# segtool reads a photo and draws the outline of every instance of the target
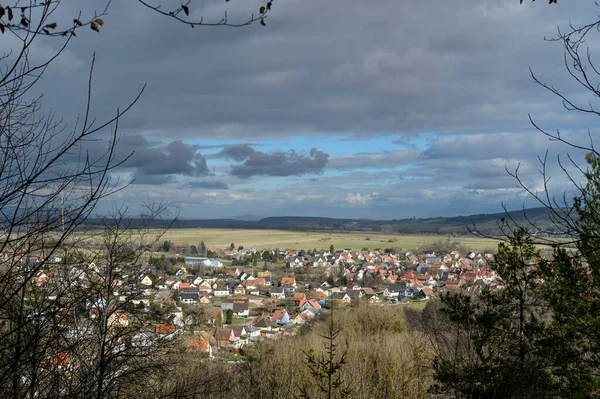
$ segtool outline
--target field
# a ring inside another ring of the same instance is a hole
[[[311,250],[329,249],[332,244],[336,250],[350,248],[354,250],[359,250],[366,247],[370,249],[395,247],[405,250],[420,248],[435,241],[445,240],[445,236],[435,235],[407,235],[360,232],[338,232],[334,233],[320,232],[306,232],[275,230],[249,230],[233,229],[191,228],[189,229],[172,229],[165,234],[162,240],[170,240],[176,245],[198,245],[202,240],[208,246],[224,249],[232,243],[237,247],[241,245],[247,248],[263,249],[274,248],[285,249],[289,248]],[[483,251],[488,249],[495,250],[497,246],[497,241],[470,236],[462,236],[451,239],[459,242],[471,250]]]

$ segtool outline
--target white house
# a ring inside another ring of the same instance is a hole
[[[146,275],[140,280],[140,284],[147,286],[151,286],[153,282],[152,281],[148,275]]]

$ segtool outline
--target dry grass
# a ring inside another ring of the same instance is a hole
[[[289,248],[311,250],[329,249],[332,244],[335,249],[351,248],[355,251],[365,247],[370,249],[395,247],[407,250],[420,247],[432,242],[445,239],[442,235],[406,235],[359,232],[340,233],[284,231],[280,230],[252,230],[196,228],[198,229],[173,229],[167,232],[162,239],[171,241],[176,245],[197,245],[203,240],[207,246],[212,246],[223,249],[227,247],[233,242],[237,248],[240,244],[246,248],[265,249],[279,248],[284,249]],[[483,251],[489,249],[496,249],[498,241],[470,236],[454,238],[471,250]]]

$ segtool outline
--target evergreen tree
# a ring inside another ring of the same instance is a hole
[[[426,329],[436,344],[435,375],[437,382],[436,390],[441,393],[450,391],[458,397],[479,398],[509,398],[554,397],[556,393],[547,358],[539,345],[545,337],[545,323],[539,320],[543,310],[543,299],[540,292],[539,263],[540,255],[526,229],[518,229],[507,243],[499,243],[498,252],[492,266],[505,285],[502,289],[484,288],[478,297],[465,293],[457,294],[449,293],[440,297],[443,306],[437,320],[426,321],[427,315],[423,316]]]
[[[553,259],[544,269],[544,294],[548,301],[552,316],[551,323],[545,343],[548,349],[546,354],[552,359],[554,373],[566,383],[562,388],[566,396],[573,398],[597,397],[600,392],[600,317],[600,240],[600,160],[597,153],[591,152],[586,157],[589,166],[584,175],[587,181],[586,185],[581,187],[579,195],[574,199],[574,208],[578,217],[575,223],[577,234],[575,238],[577,252],[560,247],[555,249]]]
[[[200,256],[207,256],[207,251],[206,246],[204,242],[205,241],[201,241],[200,245],[198,247],[198,252]]]

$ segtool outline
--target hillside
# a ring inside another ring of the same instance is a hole
[[[496,235],[501,233],[499,228],[502,219],[511,220],[520,225],[530,225],[533,221],[538,229],[546,231],[553,227],[546,208],[533,208],[522,211],[513,211],[508,213],[481,214],[465,216],[424,218],[416,218],[396,220],[348,219],[341,219],[321,217],[301,217],[295,216],[269,217],[254,221],[231,219],[182,219],[175,222],[174,228],[208,228],[231,229],[259,229],[305,231],[364,231],[412,234],[468,234],[475,226],[480,233],[487,235]],[[102,220],[96,219],[89,221],[93,225],[101,224]],[[161,227],[169,222],[155,222],[155,227]],[[138,223],[133,218],[130,223],[134,226]]]

